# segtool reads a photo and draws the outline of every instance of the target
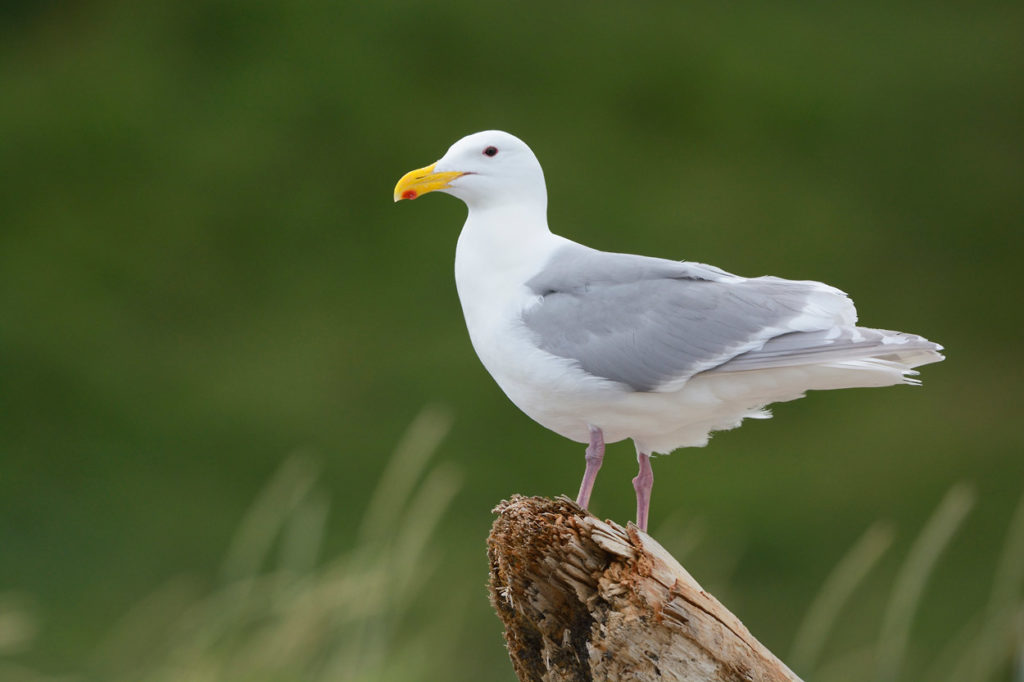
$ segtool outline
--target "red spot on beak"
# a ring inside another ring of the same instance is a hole
[[[407,190],[402,193],[402,198],[407,200],[411,200],[417,198],[418,194],[415,190]]]

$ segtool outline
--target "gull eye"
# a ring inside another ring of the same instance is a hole
[[[493,157],[497,155],[498,150],[495,146],[489,146],[483,150],[483,154],[489,157]]]

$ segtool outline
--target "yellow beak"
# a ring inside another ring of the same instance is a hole
[[[404,199],[415,199],[419,196],[433,191],[446,188],[451,181],[464,174],[460,172],[433,172],[437,162],[428,166],[408,172],[399,180],[394,190],[394,202]]]

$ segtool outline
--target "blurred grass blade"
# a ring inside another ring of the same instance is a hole
[[[323,543],[330,506],[330,501],[322,491],[314,489],[309,494],[294,511],[288,520],[287,525],[282,534],[280,556],[280,568],[297,575],[308,574],[314,570],[319,556],[321,547]]]
[[[1022,581],[1024,583],[1024,497],[1022,497],[1009,524],[1005,548],[997,566],[988,608],[988,616],[994,616],[1004,611],[1008,605],[1016,612],[1021,602]]]
[[[1014,676],[1016,682],[1024,682],[1024,606],[1018,612],[1016,620],[1015,636],[1016,640],[1015,664],[1015,672]]]
[[[957,671],[963,668],[965,660],[973,660],[972,656],[977,638],[983,630],[983,625],[980,614],[976,614],[967,620],[952,637],[941,646],[941,650],[937,650],[928,662],[928,666],[922,673],[920,679],[931,680],[950,680],[950,682],[962,682],[963,678],[950,676],[950,671]]]
[[[811,672],[815,667],[827,637],[848,599],[889,547],[893,539],[893,530],[888,524],[879,522],[870,527],[839,562],[828,577],[812,603],[796,635],[789,661],[793,669],[802,671],[805,676],[812,677]]]
[[[406,613],[417,590],[432,571],[427,550],[443,515],[450,505],[461,484],[461,473],[452,465],[443,463],[432,468],[415,492],[404,516],[395,518],[394,526],[385,528],[388,537],[395,537],[395,541],[387,544],[387,552],[373,552],[369,555],[386,577],[375,594],[365,593],[356,597],[355,604],[374,597],[380,604],[381,617],[366,623],[348,644],[348,649],[336,656],[327,669],[332,671],[327,677],[343,676],[344,671],[352,668],[367,669],[377,668],[386,652],[386,642],[395,624],[386,616]]]
[[[189,578],[178,577],[168,581],[155,591],[136,603],[127,613],[123,615],[94,652],[94,658],[102,673],[116,670],[127,671],[142,670],[166,649],[168,641],[174,638],[174,625],[188,609],[193,608],[200,598],[200,588]]]
[[[449,410],[440,406],[428,406],[419,413],[402,437],[384,472],[365,513],[360,531],[361,541],[369,543],[378,543],[388,530],[395,527],[406,501],[427,464],[450,429],[453,419]]]
[[[284,462],[246,514],[238,531],[232,541],[222,567],[222,577],[229,582],[241,579],[258,573],[288,517],[307,495],[318,477],[319,468],[310,457],[295,453]]]
[[[0,593],[0,657],[15,655],[29,648],[40,628],[33,601],[24,594],[13,592]]]
[[[995,571],[989,600],[982,624],[966,654],[961,657],[959,664],[946,670],[953,670],[948,679],[952,681],[965,680],[988,680],[1010,659],[1012,663],[1016,649],[1021,646],[1019,634],[1015,633],[1014,622],[1022,605],[1021,585],[1024,580],[1024,496],[1017,506],[1009,524],[1006,542]]]
[[[415,498],[410,505],[395,546],[396,550],[394,559],[399,572],[399,597],[408,598],[401,593],[409,590],[410,577],[423,575],[417,567],[422,560],[427,548],[428,542],[432,539],[444,513],[448,508],[461,485],[462,473],[451,464],[441,464],[434,468],[426,478]]]
[[[965,484],[957,484],[947,493],[913,545],[905,562],[897,577],[888,606],[883,618],[877,650],[876,682],[894,682],[898,678],[906,650],[913,617],[922,596],[925,587],[939,557],[957,531],[973,504],[974,496],[972,488]]]

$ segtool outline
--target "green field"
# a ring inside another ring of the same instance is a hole
[[[1016,406],[1023,376],[1020,265],[1024,249],[1024,7],[1019,3],[557,3],[131,2],[6,2],[0,12],[0,680],[514,680],[485,590],[490,509],[509,494],[574,494],[583,470],[583,449],[531,422],[508,402],[476,359],[466,335],[452,277],[454,246],[466,209],[449,196],[392,204],[391,189],[403,172],[430,163],[467,132],[499,127],[526,139],[545,166],[553,230],[598,248],[713,263],[738,274],[824,280],[852,294],[865,325],[919,333],[946,346],[948,360],[923,369],[924,386],[822,393],[774,409],[775,418],[716,436],[708,448],[656,459],[651,532],[782,658],[790,659],[800,625],[832,570],[872,526],[859,580],[802,675],[818,680],[1011,680],[1010,656],[1020,649],[1022,526],[1010,523],[1024,493],[1024,432]],[[633,449],[611,445],[591,508],[623,524],[633,516]],[[411,423],[421,450],[399,446]]]

